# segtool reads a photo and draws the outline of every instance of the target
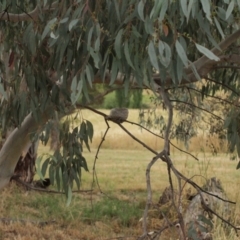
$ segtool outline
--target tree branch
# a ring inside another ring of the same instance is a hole
[[[6,20],[12,22],[29,21],[35,20],[34,21],[38,20],[39,15],[40,11],[40,9],[38,5],[30,12],[28,13],[14,14],[16,13],[9,13],[5,11],[1,12],[0,15],[0,21],[2,20]],[[50,6],[44,8],[43,10],[45,11],[49,10],[54,9],[57,7],[58,3],[58,1],[54,1]]]
[[[218,119],[219,119],[223,121],[225,120],[223,119],[219,116],[205,109],[200,107],[188,102],[186,102],[179,100],[172,99],[169,101],[174,102],[181,103],[191,106],[195,108],[197,108],[210,114]]]

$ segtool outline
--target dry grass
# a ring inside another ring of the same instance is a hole
[[[88,193],[74,195],[71,205],[67,209],[65,197],[60,195],[48,195],[43,193],[27,192],[21,188],[11,185],[0,193],[1,202],[0,207],[1,217],[16,219],[26,219],[27,223],[12,222],[8,224],[0,223],[0,239],[54,239],[77,239],[90,240],[95,239],[104,240],[119,237],[130,240],[135,239],[142,233],[141,225],[138,220],[143,211],[145,205],[146,195],[145,168],[153,155],[135,142],[115,125],[110,122],[110,132],[99,154],[96,167],[101,193],[96,185],[92,195]],[[229,156],[222,154],[215,156],[205,152],[206,146],[205,137],[193,139],[189,149],[200,158],[199,162],[186,155],[182,154],[177,150],[171,149],[171,156],[176,167],[189,178],[193,177],[198,184],[204,184],[205,178],[216,177],[220,179],[226,192],[230,199],[238,202],[233,213],[235,224],[240,225],[239,190],[238,190],[240,182],[239,173],[236,169],[236,161],[230,161]],[[97,148],[106,128],[104,120],[99,116],[94,115],[85,109],[82,113],[85,118],[93,122],[95,127],[95,136],[92,146],[91,152],[84,150],[84,155],[87,159],[90,172],[83,172],[82,179],[82,189],[90,189],[92,184],[92,170]],[[161,193],[168,185],[166,166],[163,162],[159,161],[153,166],[151,176],[154,202],[157,202]],[[151,147],[157,150],[161,150],[161,140],[142,131],[137,127],[124,123],[129,130]],[[216,227],[214,240],[237,240],[236,235],[231,231],[227,234],[219,223]],[[87,210],[91,209],[92,204],[101,208],[109,207],[111,200],[116,208],[108,209],[104,212],[97,212],[98,218],[94,217]],[[161,222],[155,215],[151,215],[149,222],[150,229],[160,228]],[[129,120],[137,122],[137,110],[130,110]],[[45,226],[39,226],[32,221],[56,221]],[[120,220],[130,212],[134,212],[132,217],[127,218],[125,226]],[[176,239],[169,230],[162,239]],[[49,151],[48,147],[41,146],[40,152]],[[121,205],[123,201],[127,205]]]

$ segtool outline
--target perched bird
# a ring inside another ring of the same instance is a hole
[[[121,123],[127,120],[128,116],[128,109],[126,108],[113,108],[115,109],[111,109],[110,114],[105,118],[108,120],[110,120],[117,123]]]

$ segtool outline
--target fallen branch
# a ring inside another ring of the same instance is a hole
[[[24,186],[28,189],[30,189],[36,191],[48,193],[61,194],[66,194],[63,192],[52,190],[50,190],[42,188],[35,187],[30,184],[23,181],[18,177],[20,176],[14,176],[10,179],[13,180],[18,183],[19,183]],[[83,190],[71,191],[74,193],[85,193],[92,192],[91,188],[90,190]]]

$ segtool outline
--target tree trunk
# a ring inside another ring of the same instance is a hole
[[[4,143],[0,151],[0,190],[7,185],[14,174],[14,171],[19,160],[21,156],[25,156],[25,154],[31,146],[32,142],[30,136],[31,134],[39,132],[42,130],[42,127],[53,114],[53,110],[50,105],[39,117],[38,121],[35,120],[31,113],[25,118],[20,127],[14,129]]]
[[[14,176],[18,177],[18,178],[24,182],[28,183],[32,183],[36,172],[35,163],[37,156],[38,142],[33,142],[28,150],[28,151],[25,156],[21,156],[19,159],[14,172]]]

